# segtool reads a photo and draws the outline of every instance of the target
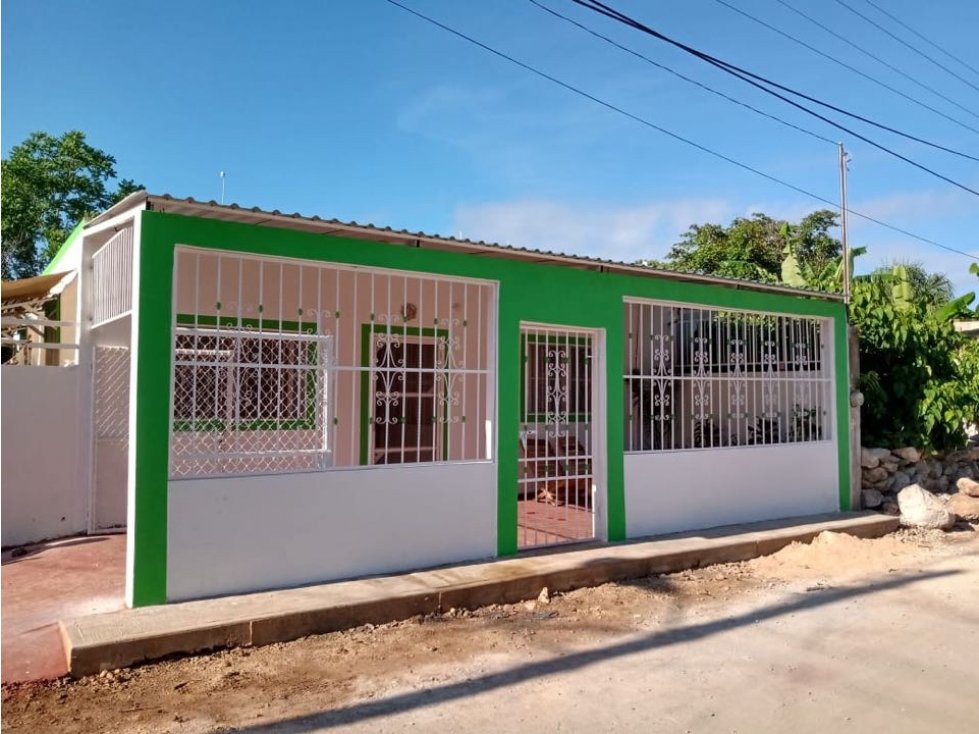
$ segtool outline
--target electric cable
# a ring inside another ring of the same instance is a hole
[[[816,136],[823,140],[829,139],[795,125],[773,115],[761,111],[748,104],[717,91],[685,76],[676,71],[645,56],[544,5],[536,0],[527,0],[537,7],[580,28],[592,35],[604,40],[622,50],[683,79],[706,89],[733,102],[808,134]],[[780,88],[871,125],[914,141],[972,161],[979,162],[978,157],[932,142],[837,107],[779,85],[774,85]],[[775,96],[810,114],[816,114],[779,95]],[[816,115],[820,119],[836,126],[824,117]],[[853,132],[843,127],[844,132]],[[768,93],[773,93],[760,87]],[[835,141],[831,141],[835,146]]]
[[[945,147],[909,135],[859,116],[766,78],[677,41],[596,0],[570,0],[575,3],[677,47],[783,101],[865,142],[870,145],[899,159],[950,184],[979,197],[979,191],[936,171],[873,140],[777,93],[764,85],[770,85],[799,97],[903,136],[911,138],[930,146],[953,152]],[[974,158],[969,155],[955,150],[956,155],[968,158]]]
[[[816,139],[836,146],[837,142],[816,132],[802,127],[759,109],[706,85],[617,42],[614,40],[535,0],[528,0],[531,4],[556,17],[640,59],[649,64],[732,103],[748,109],[761,116],[765,117]]]
[[[970,65],[962,59],[948,51],[941,46],[932,41],[909,25],[905,23],[872,0],[864,0],[870,5],[893,21],[950,58],[979,75],[979,69]]]
[[[796,185],[760,170],[671,131],[574,86],[490,46],[427,15],[403,4],[397,0],[384,1],[424,21],[556,85],[687,145],[740,168],[827,205],[835,209],[842,209],[839,204]],[[847,208],[847,213],[924,243],[979,261],[979,256],[955,248],[917,234],[862,213],[853,209]]]
[[[929,92],[970,115],[979,119],[979,114],[961,104],[955,100],[914,77],[844,36],[803,11],[791,5],[784,0],[774,0],[780,4],[856,50]],[[723,0],[714,0],[719,4],[783,36],[823,57],[835,62],[851,71],[874,81],[879,81],[874,77],[870,76],[788,33],[747,12],[740,9]]]
[[[918,49],[884,27],[871,18],[858,11],[843,0],[833,0],[838,4],[845,8],[852,13],[858,16],[890,37],[945,71],[949,74],[978,92],[979,92],[979,87],[922,51]]]

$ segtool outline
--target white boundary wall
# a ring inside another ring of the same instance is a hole
[[[307,584],[490,557],[497,552],[497,464],[489,462],[455,464],[375,467],[325,472],[169,481],[167,585],[168,602]]]
[[[631,538],[747,522],[839,511],[837,446],[835,440],[812,443],[636,454],[626,454],[624,471],[627,536]]]
[[[85,436],[80,405],[80,381],[86,373],[80,367],[30,366],[2,366],[2,470],[2,546],[17,545],[79,533],[87,529],[87,483],[84,479],[82,446]]]

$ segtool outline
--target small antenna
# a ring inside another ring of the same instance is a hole
[[[225,198],[225,171],[222,170],[218,173],[221,181],[221,198],[220,203],[224,206]]]

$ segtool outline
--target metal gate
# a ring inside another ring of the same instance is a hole
[[[125,528],[127,512],[129,435],[130,350],[126,347],[96,346],[94,352],[94,478],[89,531],[120,529]]]
[[[595,340],[593,332],[556,327],[523,325],[521,329],[521,412],[518,487],[518,547],[526,548],[589,540],[595,538],[595,502],[597,494],[594,467],[597,418],[593,374]]]

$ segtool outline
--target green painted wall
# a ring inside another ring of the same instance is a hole
[[[84,219],[75,226],[47,266],[42,271],[42,275],[48,274],[56,272],[59,265],[81,235],[85,225]]]
[[[604,330],[606,347],[607,453],[607,536],[612,541],[625,539],[625,504],[623,480],[624,425],[622,421],[624,333],[623,298],[629,296],[835,319],[840,507],[848,510],[849,483],[845,311],[840,303],[781,294],[648,278],[635,275],[598,273],[462,253],[427,250],[261,226],[223,222],[149,211],[142,213],[136,403],[136,501],[134,605],[162,603],[166,597],[167,490],[173,250],[178,245],[495,280],[499,283],[498,333],[498,554],[507,556],[517,551],[518,434],[520,422],[520,321],[527,321]]]

